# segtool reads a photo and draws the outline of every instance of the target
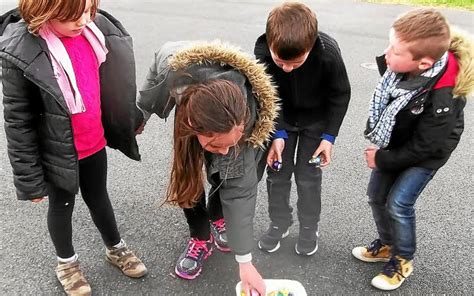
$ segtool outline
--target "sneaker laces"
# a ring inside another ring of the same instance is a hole
[[[221,234],[226,231],[225,228],[225,219],[223,218],[220,219],[212,222],[213,226],[217,229],[218,233]]]
[[[375,256],[380,252],[380,250],[384,245],[381,241],[380,239],[376,239],[367,246],[367,250],[369,253],[370,251],[372,255]]]
[[[193,238],[192,237],[188,244],[187,258],[188,257],[197,260],[202,252],[208,252],[208,247],[207,245],[208,241],[204,240],[200,240]]]
[[[382,274],[383,274],[389,277],[393,277],[394,273],[396,273],[405,278],[405,277],[401,272],[401,264],[399,260],[395,257],[392,257],[385,265],[383,269]]]

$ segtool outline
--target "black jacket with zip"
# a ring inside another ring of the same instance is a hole
[[[323,133],[337,136],[348,107],[351,91],[348,77],[338,44],[332,37],[320,31],[317,38],[306,60],[300,67],[288,73],[284,72],[272,59],[265,34],[261,35],[256,42],[254,52],[256,58],[267,66],[267,71],[272,77],[277,86],[282,106],[278,119],[277,130],[282,129],[278,127],[282,121],[293,126],[306,127],[320,122],[324,125]]]
[[[389,144],[386,148],[378,150],[375,157],[376,166],[381,170],[390,171],[401,171],[410,167],[422,167],[430,169],[438,169],[446,163],[458,144],[464,129],[464,114],[463,110],[466,103],[467,95],[471,92],[474,85],[474,72],[472,61],[473,44],[466,38],[453,30],[451,45],[449,51],[452,53],[444,70],[435,77],[431,78],[418,77],[414,79],[400,82],[399,86],[408,89],[420,86],[420,82],[424,85],[422,91],[407,104],[396,116],[396,122],[392,132]],[[384,56],[378,58],[379,71],[382,75],[386,69]]]
[[[18,199],[29,200],[48,195],[46,183],[50,182],[61,188],[74,193],[78,192],[79,185],[77,152],[74,145],[70,114],[58,84],[54,76],[48,48],[43,39],[28,32],[26,23],[20,17],[17,9],[13,9],[0,17],[0,58],[2,62],[3,101],[4,109],[4,123],[8,146],[8,153],[13,170],[14,180]],[[109,52],[104,63],[100,67],[100,78],[102,121],[108,146],[119,150],[132,159],[139,161],[140,157],[135,137],[135,130],[143,120],[142,114],[135,105],[136,94],[135,65],[131,37],[119,22],[105,11],[99,11],[94,21],[104,35]]]

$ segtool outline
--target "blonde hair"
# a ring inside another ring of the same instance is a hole
[[[297,2],[285,2],[272,10],[269,14],[266,26],[266,36],[268,45],[281,59],[290,60],[301,56],[306,52],[311,50],[317,38],[318,29],[318,25],[315,13],[307,5]]]
[[[37,34],[39,30],[44,24],[50,20],[56,19],[60,21],[73,21],[79,19],[84,11],[85,10],[86,0],[19,0],[19,10],[22,17],[28,25],[28,30],[33,34]],[[97,11],[99,0],[91,0],[91,19],[94,18]]]
[[[434,9],[421,8],[419,9],[412,10],[398,17],[395,21],[392,26],[395,31],[397,37],[408,44],[408,49],[412,54],[414,60],[418,60],[424,57],[429,57],[437,60],[449,49],[450,41],[450,28],[448,22],[442,14]]]

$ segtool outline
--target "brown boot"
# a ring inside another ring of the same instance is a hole
[[[79,265],[79,261],[75,260],[77,261],[70,263],[58,263],[56,270],[56,274],[58,279],[62,285],[64,290],[67,295],[76,296],[87,296],[91,295],[91,288],[84,275],[80,269]]]
[[[124,246],[118,248],[110,247],[106,247],[106,260],[112,264],[120,269],[123,273],[129,277],[134,278],[139,278],[147,274],[147,269],[140,259],[124,244]]]

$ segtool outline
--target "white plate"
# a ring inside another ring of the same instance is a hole
[[[273,291],[286,289],[290,292],[295,296],[307,296],[307,294],[303,286],[300,282],[294,280],[280,279],[265,279],[266,288],[267,294]],[[236,294],[237,296],[241,296],[241,290],[242,292],[241,283],[240,281],[236,286]]]

